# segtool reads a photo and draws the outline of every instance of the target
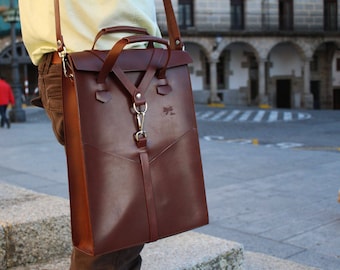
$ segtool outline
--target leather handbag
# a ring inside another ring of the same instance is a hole
[[[118,41],[111,50],[103,51],[92,48],[86,51],[66,53],[61,33],[58,0],[55,0],[57,39],[58,50],[64,64],[63,89],[64,123],[70,198],[72,238],[75,247],[90,255],[98,255],[150,242],[208,224],[208,215],[202,167],[198,136],[188,64],[192,61],[187,52],[183,51],[183,46],[170,0],[164,0],[168,26],[169,40],[148,35],[144,29],[124,26],[102,29],[94,39],[94,44],[104,34],[116,32],[133,33]],[[146,49],[125,49],[126,45],[144,41],[147,45]]]

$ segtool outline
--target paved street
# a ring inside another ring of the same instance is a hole
[[[340,187],[339,152],[340,115],[338,111],[294,111],[295,115],[302,113],[310,118],[268,122],[216,121],[210,119],[198,120],[198,125],[200,137],[210,219],[210,224],[197,230],[201,232],[241,243],[248,250],[267,254],[327,270],[340,270],[340,206],[337,202],[337,192]],[[39,109],[27,108],[28,119],[27,123],[13,124],[11,129],[0,129],[0,181],[57,196],[68,198],[66,164],[63,148],[56,143],[47,118]],[[196,105],[197,114],[212,110],[209,106]],[[229,108],[213,108],[216,114],[221,110],[229,110]],[[237,109],[244,112],[250,108]]]
[[[247,144],[248,143],[256,143],[267,147],[294,148],[314,150],[340,151],[340,141],[339,137],[340,131],[340,111],[332,110],[296,110],[278,109],[266,110],[260,121],[254,121],[254,117],[264,110],[253,108],[213,108],[203,105],[196,105],[196,109],[198,120],[199,132],[201,137],[210,140],[217,140]],[[229,121],[225,121],[217,117],[226,111],[231,112],[238,111],[238,115]],[[247,122],[239,120],[247,118]],[[211,115],[208,117],[202,117],[205,115]],[[267,120],[271,117],[271,121]]]
[[[265,253],[326,269],[340,269],[340,252],[340,205],[336,203],[336,194],[340,184],[340,172],[338,168],[340,159],[340,111],[266,110],[264,115],[263,110],[244,108],[212,108],[202,105],[196,105],[197,114],[205,167],[209,174],[206,178],[210,205],[211,224],[200,231],[243,243],[246,249]],[[253,121],[260,112],[263,116],[261,121]],[[209,152],[210,143],[219,143]],[[233,120],[227,117],[234,113]]]

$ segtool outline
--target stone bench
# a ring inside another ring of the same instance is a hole
[[[69,201],[62,198],[37,193],[13,186],[0,183],[0,270],[10,269],[15,270],[59,270],[68,269],[71,249],[69,207]],[[146,245],[142,252],[143,262],[142,270],[154,270],[165,269],[169,270],[222,269],[242,269],[243,257],[243,248],[241,244],[197,233],[191,231],[154,242]]]
[[[49,196],[8,185],[0,184],[0,269],[8,269],[15,266],[42,261],[56,257],[64,256],[70,254],[71,248],[70,233],[69,202],[62,198]]]

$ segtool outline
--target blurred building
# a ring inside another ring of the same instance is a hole
[[[18,21],[15,25],[16,34],[15,41],[15,53],[18,64],[20,85],[22,92],[22,101],[28,103],[31,97],[35,95],[34,92],[37,87],[37,68],[32,63],[29,57],[22,41],[20,24]],[[11,23],[6,20],[12,20],[5,13],[1,12],[0,15],[0,74],[13,85],[13,74],[12,59],[13,51],[11,32]],[[0,0],[0,11],[7,9],[14,12],[9,12],[9,14],[13,14],[15,20],[19,19],[18,16],[18,7],[17,0]],[[12,3],[13,9],[11,6]]]
[[[221,102],[227,105],[258,106],[268,106],[280,108],[333,109],[340,109],[340,39],[339,0],[181,0],[172,0],[186,48],[193,58],[193,63],[190,68],[195,98],[196,102],[207,103]],[[166,27],[162,0],[156,0],[158,18],[162,31],[166,35]]]
[[[328,109],[340,109],[340,22],[339,18],[340,8],[340,0],[172,0],[185,45],[193,60],[190,69],[196,103],[221,103],[232,106],[255,106],[285,108]],[[37,69],[31,63],[20,37],[20,24],[18,24],[18,32],[16,44],[23,92],[31,96],[37,86]],[[0,15],[0,73],[10,79],[10,65],[12,50],[8,23],[4,22]],[[158,21],[165,37],[167,33],[163,4],[163,0],[156,0]],[[7,6],[10,0],[0,0],[0,6]]]

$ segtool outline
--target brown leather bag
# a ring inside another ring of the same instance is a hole
[[[170,41],[147,35],[144,29],[128,27],[114,27],[101,30],[95,38],[95,42],[104,34],[119,31],[136,33],[122,39],[109,51],[90,50],[63,55],[63,43],[60,31],[58,0],[55,0],[58,46],[59,50],[64,58],[66,76],[63,80],[63,91],[65,134],[71,210],[72,237],[74,246],[88,254],[97,255],[153,241],[198,227],[208,223],[208,216],[199,144],[190,79],[187,65],[191,62],[191,58],[182,48],[182,44],[170,0],[164,0],[168,21]],[[147,49],[124,49],[126,45],[137,42],[148,42]],[[164,48],[153,46],[160,43]]]

